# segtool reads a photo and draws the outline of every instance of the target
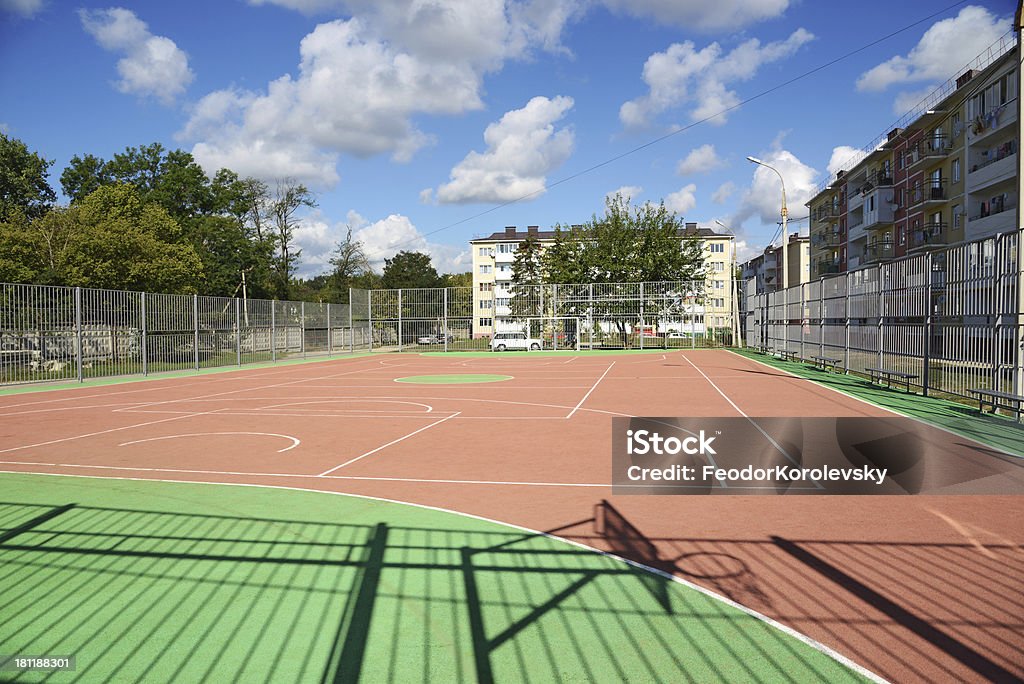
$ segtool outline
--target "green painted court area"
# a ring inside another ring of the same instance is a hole
[[[2,681],[424,681],[855,681],[861,678],[833,659],[768,624],[686,586],[565,542],[452,513],[347,496],[268,488],[5,474],[0,479],[0,653],[74,655],[78,669],[65,673],[0,673]]]
[[[397,382],[415,384],[471,384],[500,382],[513,379],[514,376],[493,374],[440,374],[436,375],[418,375],[394,379]]]

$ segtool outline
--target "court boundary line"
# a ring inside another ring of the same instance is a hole
[[[721,602],[782,632],[877,684],[892,684],[885,679],[832,648],[766,615],[702,586],[662,570],[580,542],[523,526],[452,509],[370,495],[295,487],[283,485],[273,485],[250,483],[231,483],[142,478],[109,477],[51,473],[26,473],[15,470],[13,474],[33,474],[46,476],[139,481],[146,482],[164,482],[178,484],[197,484],[264,488],[306,492],[359,498],[367,500],[404,505],[460,516],[505,527],[571,545],[650,573],[694,590],[707,597]]]
[[[438,425],[458,416],[461,412],[454,413],[389,442],[332,468],[317,475],[317,477],[324,477],[335,471],[347,466],[388,447],[403,441],[437,425]]]
[[[297,447],[301,444],[301,440],[293,436],[279,433],[273,433],[242,431],[221,431],[219,432],[186,433],[145,438],[124,442],[117,445],[119,447],[155,441],[188,437],[202,437],[220,435],[244,435],[267,436],[284,438],[292,441],[292,445],[278,450],[275,453],[282,453]]]
[[[892,414],[899,417],[912,420],[947,433],[953,436],[970,440],[991,448],[996,449],[1016,458],[1024,458],[1024,453],[1012,452],[1006,447],[990,444],[980,441],[977,437],[959,433],[945,426],[927,421],[923,418],[903,413],[852,394],[840,389],[829,386],[809,377],[804,377],[791,372],[783,368],[773,366],[757,359],[741,355],[730,349],[728,351],[742,359],[746,359],[770,369],[779,371],[795,379],[811,382],[817,386]]]
[[[613,360],[611,363],[602,374],[594,383],[585,395],[580,400],[565,418],[570,419],[577,411],[607,375],[615,364]]]

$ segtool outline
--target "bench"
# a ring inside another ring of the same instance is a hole
[[[812,359],[814,366],[820,368],[824,371],[830,371],[838,372],[839,368],[843,361],[842,359],[822,356],[813,356]]]
[[[1017,422],[1021,422],[1022,406],[1024,402],[1024,396],[1017,395],[1010,393],[981,388],[974,388],[967,391],[977,396],[979,403],[979,411],[983,413],[985,404],[991,405],[994,413],[998,407],[1015,412]]]
[[[783,360],[786,361],[795,361],[799,360],[799,352],[783,350],[780,350],[775,353]]]
[[[894,380],[903,383],[908,393],[910,392],[910,384],[911,380],[918,379],[918,375],[897,371],[878,368],[868,368],[864,369],[870,374],[870,381],[872,382],[885,380],[888,387],[892,389],[892,384]]]

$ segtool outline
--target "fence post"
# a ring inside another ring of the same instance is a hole
[[[74,295],[75,305],[75,311],[76,343],[77,348],[76,353],[76,361],[77,379],[80,383],[84,382],[83,371],[83,354],[82,345],[83,341],[82,334],[81,301],[81,288],[76,286]]]
[[[235,309],[236,314],[235,319],[236,349],[236,358],[238,367],[242,365],[241,348],[241,312],[238,299],[234,299]]]
[[[444,342],[444,351],[449,352],[448,342],[449,338],[449,330],[447,314],[448,312],[448,287],[443,288],[443,289],[443,303],[442,301],[443,309],[442,314],[443,326],[442,331]]]
[[[639,306],[640,332],[640,349],[644,350],[644,339],[646,328],[646,324],[644,316],[644,283],[640,281],[639,286],[640,305]]]
[[[928,396],[930,387],[930,370],[931,342],[934,310],[932,301],[933,289],[933,282],[932,265],[933,257],[930,251],[926,256],[926,312],[924,324],[923,367],[922,392],[924,396]]]
[[[331,318],[331,305],[328,301],[326,315],[327,317],[326,321],[327,329],[327,349],[329,358],[332,354],[332,341]]]
[[[140,293],[141,301],[140,310],[141,308],[141,344],[142,372],[144,376],[148,376],[148,345],[147,340],[148,332],[146,302],[146,292]]]
[[[883,369],[884,353],[885,314],[884,307],[884,294],[882,284],[882,266],[876,266],[876,279],[878,291],[877,297],[878,315],[878,333],[877,342],[878,350],[877,355],[878,367]]]
[[[800,359],[806,359],[805,350],[804,322],[807,311],[806,302],[806,293],[802,283],[795,286],[799,289],[800,299],[800,309],[799,313],[800,319]]]
[[[367,290],[367,318],[368,340],[368,351],[372,352],[373,348],[372,310],[372,294],[373,290]]]
[[[825,277],[819,278],[819,356],[825,356],[825,342],[824,338],[825,330],[826,311],[825,306]]]
[[[354,352],[354,339],[353,316],[352,310],[353,310],[352,288],[349,288],[348,307],[348,326],[349,348],[350,354]]]
[[[844,371],[849,374],[850,368],[850,357],[851,353],[850,332],[851,325],[850,308],[850,275],[848,271],[843,277],[845,282],[844,309],[845,328],[844,351]]]
[[[305,338],[306,334],[305,321],[305,301],[300,302],[300,347],[303,359],[306,359],[306,351]]]
[[[194,333],[194,355],[194,368],[197,372],[199,369],[199,325],[198,302],[198,295],[194,293],[193,298]]]
[[[400,287],[398,291],[398,350],[401,354],[403,350],[403,331],[402,308],[402,290]]]
[[[276,300],[271,300],[271,319],[270,336],[271,356],[272,362],[276,362]]]

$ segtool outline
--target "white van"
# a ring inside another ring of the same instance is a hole
[[[524,350],[539,351],[542,347],[542,343],[540,339],[528,338],[525,332],[508,332],[506,333],[496,333],[490,341],[490,346],[492,351],[518,350]]]

